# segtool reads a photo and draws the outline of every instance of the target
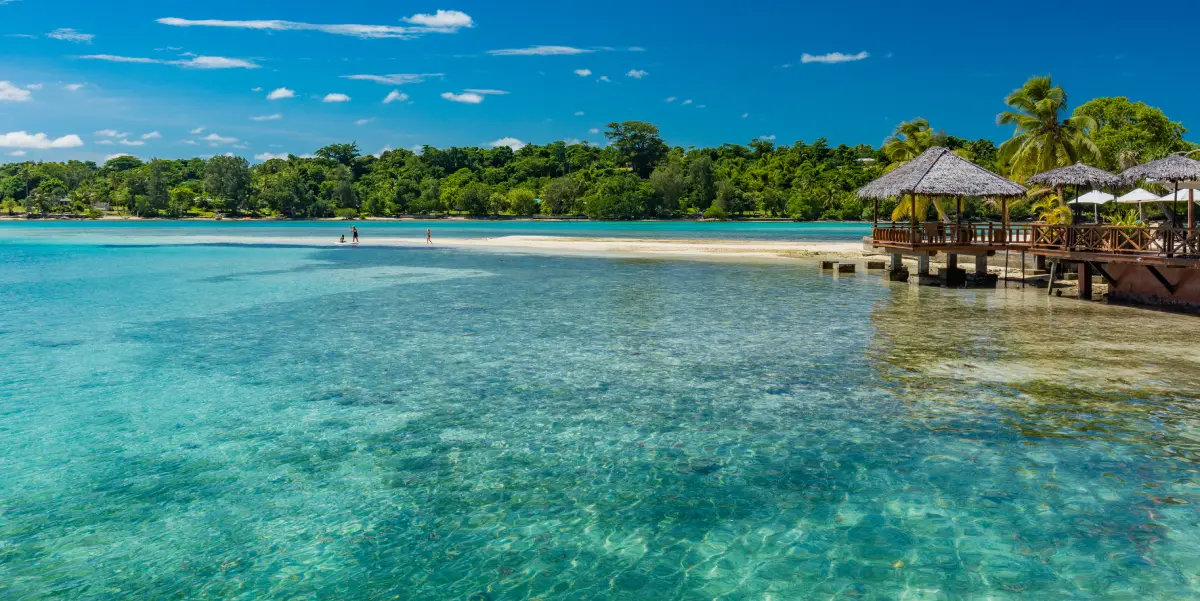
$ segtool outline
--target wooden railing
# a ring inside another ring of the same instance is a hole
[[[927,222],[914,225],[897,223],[885,224],[878,224],[873,228],[872,240],[877,243],[911,245],[916,246],[968,246],[972,245],[993,246],[1028,245],[1031,239],[1031,226],[1025,224],[1019,225],[993,223],[971,224],[946,224],[938,222]]]
[[[1189,228],[1085,225],[1076,226],[1032,224],[1030,249],[1038,249],[1111,254],[1139,254],[1172,257],[1200,256],[1200,228]]]

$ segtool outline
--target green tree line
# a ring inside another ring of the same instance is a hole
[[[419,152],[392,149],[377,156],[360,154],[356,143],[328,145],[310,157],[291,156],[254,165],[235,155],[175,160],[114,157],[102,165],[80,161],[0,164],[0,210],[39,213],[67,212],[97,214],[97,207],[143,217],[180,217],[219,214],[298,218],[461,214],[477,216],[583,215],[599,219],[668,218],[700,214],[714,218],[753,215],[800,219],[871,219],[873,207],[853,196],[857,188],[932,146],[943,145],[991,170],[1020,180],[1040,168],[1082,160],[1111,170],[1188,148],[1181,125],[1168,120],[1158,109],[1120,97],[1092,99],[1060,122],[1067,97],[1046,78],[1035,78],[1007,99],[1014,110],[1001,115],[999,122],[1018,126],[1013,139],[998,147],[987,139],[965,140],[934,129],[923,118],[903,123],[881,146],[830,146],[825,139],[782,146],[763,139],[711,148],[668,147],[655,124],[635,121],[608,124],[606,146],[560,142],[519,148],[425,147]],[[969,216],[993,217],[994,207],[975,201],[968,203]],[[893,202],[881,207],[885,216],[897,208]],[[1012,217],[1022,218],[1020,206]]]

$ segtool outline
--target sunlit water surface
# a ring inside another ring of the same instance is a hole
[[[0,599],[231,599],[239,600],[522,599],[1191,599],[1200,597],[1200,354],[1194,318],[1045,297],[1033,290],[949,291],[885,283],[876,275],[828,277],[808,263],[758,265],[507,255],[427,248],[303,248],[280,246],[109,246],[12,228],[0,233]]]

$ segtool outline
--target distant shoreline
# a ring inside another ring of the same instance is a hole
[[[174,218],[107,215],[95,219],[80,215],[65,216],[53,215],[34,217],[0,215],[0,221],[36,222],[51,221],[79,222],[98,221],[104,222],[119,221],[205,222],[209,221],[248,222],[395,222],[418,221],[443,222],[450,221],[501,222],[591,222],[602,223],[671,222],[688,223],[832,223],[865,224],[871,222],[859,220],[823,220],[801,221],[788,218],[766,218],[752,217],[723,220],[680,218],[620,220],[594,219],[583,216],[576,217],[556,216],[530,217],[505,216],[479,217],[462,215],[430,216],[369,217],[349,219],[336,217],[322,218],[253,217],[194,217]]]

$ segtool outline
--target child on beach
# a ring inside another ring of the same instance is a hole
[[[344,234],[340,236],[339,244],[345,244],[345,236]]]
[[[359,242],[359,238],[357,228],[354,226],[351,227],[352,233],[352,242],[353,244],[357,244]]]

